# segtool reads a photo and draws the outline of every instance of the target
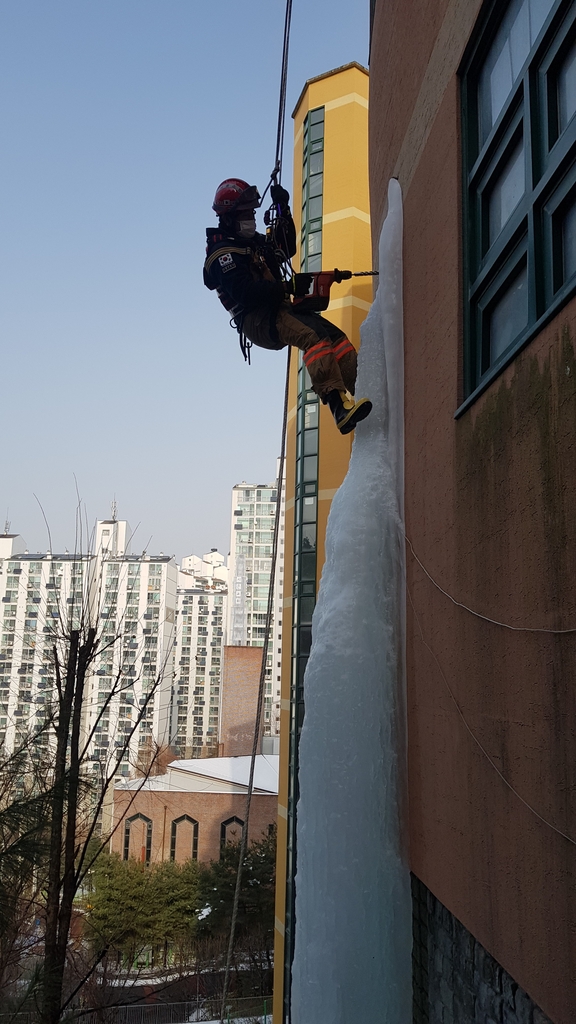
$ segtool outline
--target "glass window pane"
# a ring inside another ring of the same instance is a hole
[[[324,107],[321,107],[314,110],[309,113],[309,120],[310,124],[313,124],[324,121]]]
[[[564,130],[576,111],[576,42],[569,51],[561,67],[558,77],[558,100],[559,122],[560,131]]]
[[[307,259],[307,270],[311,272],[322,271],[322,259],[321,255],[315,255],[311,256]]]
[[[321,173],[312,176],[309,181],[308,189],[308,193],[309,197],[318,196],[322,194],[323,186],[323,176]]]
[[[516,80],[529,53],[531,44],[530,37],[530,23],[529,6],[528,2],[524,2],[521,7],[512,25],[510,32],[510,51],[512,78],[512,83]]]
[[[307,226],[310,232],[317,231],[321,231],[322,227],[322,223],[321,219],[313,219],[315,220],[310,220]]]
[[[300,557],[300,580],[315,580],[316,574],[316,554],[313,552],[303,552]]]
[[[315,455],[318,451],[318,430],[306,430],[304,436],[304,455]]]
[[[506,40],[502,49],[489,74],[485,72],[482,77],[484,89],[487,93],[484,109],[484,114],[486,118],[486,136],[496,120],[506,101],[512,87],[512,74],[509,42]]]
[[[306,497],[303,499],[302,512],[302,518],[303,522],[315,522],[317,517],[317,499],[314,497]]]
[[[304,524],[302,527],[302,551],[310,550],[314,550],[316,546],[316,524]]]
[[[309,160],[309,173],[312,175],[319,173],[323,170],[323,153],[315,153],[310,155]]]
[[[534,43],[552,7],[554,0],[530,0],[529,6],[530,8],[530,30],[531,44]]]
[[[525,166],[523,141],[521,140],[508,159],[500,173],[491,191],[489,199],[489,241],[491,245],[497,237],[508,220],[524,194],[525,188]]]
[[[310,653],[311,643],[311,629],[309,628],[300,628],[299,633],[300,644],[299,649],[301,655],[307,655]],[[311,614],[310,612],[309,617],[306,621],[311,622]]]
[[[527,324],[528,320],[528,303],[527,270],[525,266],[501,297],[491,311],[489,323],[490,355],[491,363],[495,362],[499,357],[518,336]]]
[[[317,476],[317,456],[308,456],[303,458],[303,480],[316,480]]]
[[[315,140],[322,139],[324,134],[324,126],[323,121],[312,125],[310,131],[310,136],[311,140]]]
[[[493,125],[502,111],[533,45],[553,5],[556,0],[513,0],[509,8],[487,56],[479,78],[479,91],[478,95],[481,130],[481,143],[485,141]]]
[[[318,403],[304,405],[304,425],[305,429],[310,429],[318,426]]]
[[[309,255],[313,255],[321,252],[322,244],[322,232],[314,232],[309,235],[307,245],[307,251]]]
[[[310,149],[311,153],[317,153],[323,151],[323,139],[322,139],[311,142]]]
[[[562,228],[563,273],[563,277],[564,281],[568,280],[576,271],[576,202],[574,202],[563,219]]]
[[[322,217],[322,196],[317,197],[309,200],[308,207],[308,217],[310,220],[317,219]]]
[[[493,42],[481,72],[479,80],[479,100],[481,120],[481,142],[485,140],[504,105],[513,85],[510,43],[510,31],[519,13],[521,7],[527,7],[527,0],[515,0],[504,20]]]
[[[302,689],[305,671],[308,658],[306,656],[298,658],[298,672],[297,681],[298,685],[297,690],[297,699],[302,701]],[[298,709],[298,713],[302,715],[302,720],[303,722],[303,707]],[[298,723],[301,725],[302,722]]]

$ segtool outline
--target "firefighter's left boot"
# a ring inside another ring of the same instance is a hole
[[[330,408],[339,431],[343,434],[351,432],[359,422],[367,417],[372,409],[372,404],[368,398],[361,398],[356,400],[346,391],[332,390],[326,396],[326,401]]]

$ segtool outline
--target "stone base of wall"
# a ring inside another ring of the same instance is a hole
[[[412,875],[413,918],[413,1024],[552,1024],[549,1019],[472,935],[433,895],[416,877]]]

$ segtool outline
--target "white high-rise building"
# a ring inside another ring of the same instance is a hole
[[[155,745],[162,747],[170,744],[174,687],[174,642],[176,627],[176,598],[178,570],[173,557],[165,555],[130,555],[127,549],[130,532],[127,522],[110,520],[97,522],[95,547],[98,585],[96,599],[99,617],[98,628],[101,639],[86,694],[84,719],[86,731],[92,735],[90,750],[95,759],[104,760],[112,748],[121,748],[131,731],[141,709],[145,706],[140,722],[134,730],[121,772],[126,774],[139,755]],[[109,703],[105,715],[100,714],[112,690],[119,691]]]
[[[276,510],[277,482],[265,484],[249,484],[243,481],[232,489],[232,517],[229,565],[228,644],[236,646],[263,646],[272,560],[272,547]],[[272,622],[266,670],[264,713],[264,734],[275,735],[279,732],[280,688],[282,627],[281,622],[284,557],[284,499],[285,489],[283,484],[281,500],[279,540],[274,592]]]
[[[218,753],[222,663],[226,624],[228,570],[220,553],[214,549],[201,558],[193,555],[183,559],[181,570],[178,575],[178,600],[175,657],[175,699],[172,728],[173,744],[178,755],[182,757],[199,757]]]
[[[83,735],[95,767],[119,755],[127,743],[127,749],[120,758],[119,772],[128,774],[131,766],[154,744],[167,745],[171,740],[177,576],[178,569],[170,556],[130,555],[129,546],[130,528],[125,521],[110,520],[97,522],[92,554],[31,554],[23,550],[22,539],[14,535],[0,536],[0,594],[2,611],[0,649],[0,740],[9,751],[42,723],[55,695],[56,682],[53,643],[88,621],[96,627],[99,643],[87,675],[83,708]],[[51,741],[48,727],[39,741],[46,745]],[[145,706],[140,723],[134,728],[139,712]]]
[[[55,638],[67,629],[72,629],[79,624],[83,593],[90,559],[68,554],[53,556],[51,552],[29,555],[20,536],[5,533],[0,539],[0,609],[0,741],[8,752],[21,745],[32,731],[43,731],[39,741],[42,745],[48,745],[50,733],[44,726],[55,686],[55,671],[53,649]]]

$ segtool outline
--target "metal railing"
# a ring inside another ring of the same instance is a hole
[[[220,996],[208,998],[204,997],[184,1002],[165,1004],[118,1005],[98,1009],[73,1011],[63,1019],[62,1024],[195,1024],[199,1022],[218,1021],[220,1012]],[[239,1024],[271,1024],[272,1014],[272,995],[265,997],[246,997],[238,998],[230,997],[227,1003],[225,1020]],[[11,1013],[0,1013],[0,1024],[38,1024],[38,1016],[35,1012],[22,1011]]]
[[[116,1006],[84,1013],[79,1019],[79,1024],[192,1024],[192,1022],[203,1022],[218,1021],[220,1013],[220,998],[216,996],[211,998],[202,998],[181,1003]],[[226,1021],[233,1021],[237,1024],[250,1024],[257,1021],[263,1024],[270,1024],[272,1012],[272,996],[264,997],[229,998],[226,1008]]]

